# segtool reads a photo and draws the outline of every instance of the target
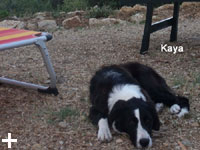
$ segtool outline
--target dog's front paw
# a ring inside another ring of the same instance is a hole
[[[177,104],[175,104],[170,107],[170,112],[173,114],[177,114],[181,111],[181,107]]]
[[[157,112],[159,112],[163,109],[164,105],[163,103],[156,103],[155,106]]]
[[[100,128],[98,131],[98,140],[103,141],[101,142],[106,141],[110,141],[112,138],[111,132],[110,132],[109,128]]]
[[[113,138],[112,137],[108,124],[107,119],[100,119],[99,124],[98,136],[98,140],[103,141],[101,142],[105,141],[109,141]]]

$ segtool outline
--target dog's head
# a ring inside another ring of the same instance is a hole
[[[141,99],[133,98],[127,101],[119,100],[114,106],[110,113],[109,117],[109,121],[115,131],[119,132],[123,132],[127,133],[130,137],[131,140],[134,145],[135,146],[139,148],[147,148],[152,146],[152,141],[151,136],[152,130],[159,130],[160,124],[159,119],[154,106],[151,102],[145,102]]]

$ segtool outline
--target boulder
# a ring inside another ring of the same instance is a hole
[[[50,12],[38,12],[39,13],[35,13],[33,16],[35,19],[40,20],[46,20],[52,18],[52,16]]]
[[[81,27],[85,25],[83,24],[80,17],[79,16],[75,16],[64,20],[62,23],[63,27],[66,29],[74,28],[77,27]]]
[[[37,30],[38,28],[36,23],[28,22],[26,26],[27,29],[30,30]]]
[[[20,29],[24,29],[26,25],[24,22],[20,21],[20,22],[17,26],[16,28]]]
[[[3,20],[5,21],[1,21],[0,24],[1,27],[12,28],[17,28],[21,29],[25,28],[25,23],[21,21],[11,20]]]
[[[55,20],[41,20],[43,21],[39,21],[38,24],[38,29],[44,31],[52,31],[57,29],[58,28],[57,24]]]
[[[67,18],[71,18],[77,16],[83,16],[87,13],[84,11],[74,11],[72,12],[68,12],[66,15]]]
[[[126,22],[119,19],[111,18],[98,19],[94,18],[90,18],[89,21],[89,26],[92,26],[90,27],[95,26],[106,26],[116,24],[125,24]]]
[[[131,16],[130,18],[130,22],[139,23],[144,20],[145,20],[145,15],[142,13],[136,13],[136,14]]]
[[[128,20],[130,17],[131,16],[137,13],[141,12],[145,12],[146,8],[144,7],[146,6],[136,5],[132,7],[129,7],[125,6],[120,9],[116,14],[116,17],[124,20]]]

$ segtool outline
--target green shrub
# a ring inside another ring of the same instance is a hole
[[[110,7],[113,8],[119,8],[120,4],[120,1],[119,3],[120,0],[88,0],[88,3],[90,7],[95,7],[93,6],[98,5],[100,7],[105,6],[105,5]]]
[[[111,8],[115,8],[118,6],[119,0],[0,0],[0,19],[5,17],[9,15],[14,16],[14,15],[19,16],[28,16],[33,14],[37,12],[44,12],[42,11],[53,12],[64,11],[66,12],[78,10],[86,10],[96,5],[100,6],[96,9],[97,8],[92,8],[89,14],[92,16],[100,17],[104,17],[108,16],[111,12]],[[105,7],[105,6],[109,6],[110,7]]]
[[[109,15],[113,14],[113,9],[112,11],[111,7],[107,6],[102,6],[104,7],[93,7],[89,9],[87,13],[88,13],[88,17],[91,18],[100,18],[104,17],[104,18],[109,16]]]
[[[64,4],[64,0],[50,0],[52,8],[55,9],[56,9],[62,5]]]
[[[86,10],[86,9],[88,5],[87,0],[64,0],[64,3],[61,7],[62,10],[66,12],[78,10]]]
[[[11,15],[23,16],[29,14],[29,15],[34,13],[36,12],[47,11],[51,11],[52,9],[52,7],[51,0],[5,0],[1,2],[0,3],[0,10],[2,11],[6,11]]]
[[[9,15],[8,11],[4,10],[0,10],[0,20],[5,18],[9,16]]]

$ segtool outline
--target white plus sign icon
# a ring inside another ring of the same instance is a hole
[[[12,139],[11,137],[11,133],[8,133],[8,139],[2,139],[2,142],[7,142],[8,144],[8,148],[11,148],[11,143],[13,142],[17,142],[17,139]]]

